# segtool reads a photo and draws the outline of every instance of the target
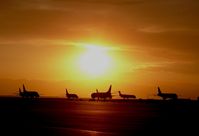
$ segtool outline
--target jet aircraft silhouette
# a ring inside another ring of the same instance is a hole
[[[66,88],[66,97],[69,99],[78,99],[78,98],[77,94],[70,94]]]
[[[99,101],[100,98],[105,100],[107,98],[112,99],[111,91],[112,87],[112,86],[111,84],[107,92],[99,92],[97,88],[96,91],[96,92],[91,94],[91,98],[93,99],[97,98]]]
[[[36,91],[32,91],[26,90],[24,83],[23,85],[23,90],[22,92],[20,87],[19,90],[19,95],[24,98],[36,98],[40,97],[39,93]]]
[[[124,98],[123,99],[136,98],[136,96],[135,95],[123,94],[122,94],[120,90],[119,93],[120,97]]]
[[[160,89],[160,87],[158,87],[158,94],[156,94],[164,99],[162,100],[171,99],[176,100],[178,96],[177,95],[176,93],[162,93]]]

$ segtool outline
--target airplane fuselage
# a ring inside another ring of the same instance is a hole
[[[120,96],[125,99],[126,97],[126,99],[133,98],[137,98],[133,95],[123,95],[125,94],[121,95]]]
[[[106,99],[107,98],[111,99],[112,97],[111,93],[105,92],[99,92],[95,93],[92,93],[91,96],[94,100],[96,98],[101,99],[99,98],[103,99]]]
[[[123,99],[136,98],[136,96],[135,95],[131,95],[123,94],[119,91],[120,98],[121,96]]]
[[[78,96],[75,94],[66,94],[66,97],[69,99],[78,99]]]
[[[177,94],[173,93],[159,93],[158,96],[162,97],[164,100],[169,99],[177,99]]]
[[[38,92],[34,91],[22,91],[24,92],[20,92],[20,96],[24,98],[38,98],[39,96]]]

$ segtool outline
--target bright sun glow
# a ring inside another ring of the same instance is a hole
[[[107,53],[107,48],[99,46],[93,45],[85,45],[86,49],[84,53],[80,56],[79,63],[80,70],[86,74],[90,76],[98,76],[102,75],[106,73],[110,67],[111,63],[111,59],[109,55]]]

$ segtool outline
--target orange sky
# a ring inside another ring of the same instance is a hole
[[[117,91],[134,94],[139,98],[159,98],[154,96],[157,86],[161,87],[163,91],[170,92],[176,92],[180,97],[196,99],[199,95],[199,71],[198,73],[199,65],[199,39],[199,21],[198,17],[199,9],[199,4],[198,0],[169,0],[165,1],[159,0],[86,0],[69,0],[65,1],[61,0],[2,0],[0,6],[0,95],[15,95],[24,82],[29,90],[38,90],[44,96],[55,96],[64,97],[65,87],[82,97],[90,97],[90,93],[97,88],[100,90],[107,90],[109,85],[113,84],[113,94],[118,97]],[[101,75],[93,77],[83,72],[77,64],[82,55],[85,50],[85,44],[95,45],[108,48],[107,54],[111,57],[111,66]]]

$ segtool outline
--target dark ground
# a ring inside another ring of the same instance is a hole
[[[169,135],[197,135],[199,131],[199,101],[171,101],[149,100],[139,100],[125,101],[117,100],[102,102],[84,100],[80,101],[70,101],[63,98],[43,98],[32,100],[17,98],[2,98],[0,100],[0,136],[7,136],[13,135],[22,136],[78,136],[76,135],[85,136],[95,136],[129,135],[150,135],[154,136]]]

